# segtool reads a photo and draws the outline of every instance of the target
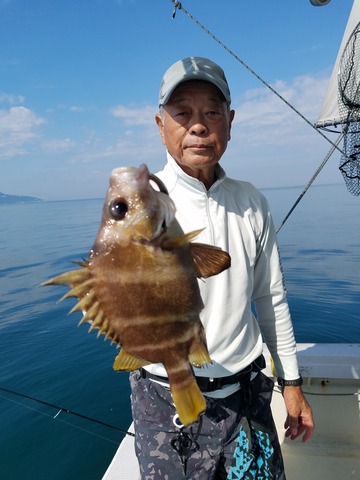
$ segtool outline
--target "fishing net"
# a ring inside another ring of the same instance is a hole
[[[344,135],[343,155],[341,157],[339,168],[343,176],[347,188],[350,193],[356,196],[360,196],[360,122],[350,123],[346,128],[346,131]]]
[[[360,196],[360,21],[351,34],[342,54],[339,67],[338,86],[339,97],[338,101],[340,117],[344,125],[344,143],[343,154],[340,160],[340,170],[342,174],[349,192],[356,196]]]

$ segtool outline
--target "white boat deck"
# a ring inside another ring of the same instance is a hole
[[[298,344],[300,370],[304,378],[303,389],[313,409],[316,425],[316,431],[312,439],[305,444],[298,440],[294,442],[284,438],[283,424],[285,419],[285,409],[281,394],[276,390],[273,395],[272,408],[280,439],[284,456],[288,480],[360,480],[360,344]],[[126,435],[102,480],[140,480],[138,465],[134,451],[133,437]],[[268,366],[266,373],[273,376]],[[269,355],[265,348],[268,365]]]

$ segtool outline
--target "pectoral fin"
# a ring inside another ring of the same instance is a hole
[[[190,243],[189,245],[192,258],[197,274],[198,278],[207,278],[220,273],[230,267],[231,263],[231,258],[229,254],[221,249],[221,248],[201,243]]]
[[[116,357],[114,362],[113,367],[115,371],[132,371],[140,368],[146,365],[149,365],[149,362],[145,361],[144,360],[134,356],[135,355],[130,354],[123,349],[122,348],[120,352]]]
[[[189,358],[189,362],[195,367],[200,368],[208,363],[213,364],[208,351],[206,344],[206,338],[204,329],[202,325],[201,326],[198,333],[198,335],[194,338],[198,339],[193,344],[190,351]]]
[[[189,358],[189,362],[195,367],[201,367],[207,364],[208,363],[212,363],[211,359],[209,355],[205,346],[206,345],[199,345],[199,347],[192,353],[190,353]]]
[[[161,246],[165,249],[169,249],[180,248],[188,244],[195,269],[199,278],[207,278],[218,274],[230,267],[231,263],[231,259],[229,254],[218,247],[201,243],[191,243],[192,240],[201,233],[205,229],[200,229],[188,233],[163,239]]]

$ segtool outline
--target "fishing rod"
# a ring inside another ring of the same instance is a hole
[[[57,411],[56,415],[52,418],[56,419],[61,412],[69,414],[101,425],[121,432],[126,435],[135,437],[134,433],[111,424],[104,422],[74,411],[45,401],[32,396],[31,396],[2,387],[0,387],[0,391],[1,391],[23,398],[28,399],[37,403],[56,409]]]

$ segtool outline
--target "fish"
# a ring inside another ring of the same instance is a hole
[[[83,315],[79,324],[90,323],[90,331],[98,329],[98,336],[103,335],[121,348],[112,367],[117,371],[132,371],[154,363],[162,363],[167,373],[173,401],[182,425],[189,425],[197,421],[206,408],[206,403],[193,375],[193,367],[200,368],[212,362],[206,344],[205,331],[200,319],[200,313],[204,307],[200,292],[197,278],[206,278],[220,273],[231,266],[230,255],[218,247],[192,241],[203,229],[184,233],[175,217],[176,209],[162,181],[150,172],[145,163],[138,167],[118,167],[111,172],[110,185],[105,198],[99,229],[87,259],[76,263],[78,267],[45,281],[42,285],[63,285],[71,289],[58,301],[77,296],[78,301],[69,313],[80,311]]]

